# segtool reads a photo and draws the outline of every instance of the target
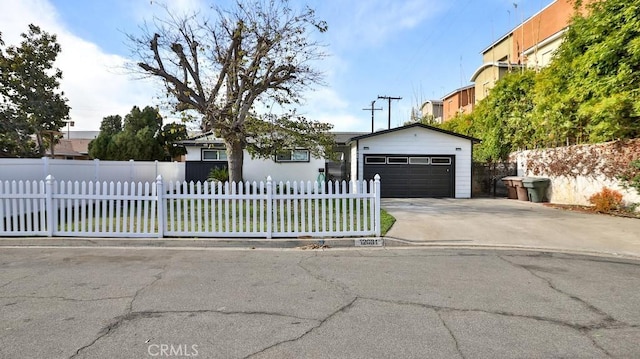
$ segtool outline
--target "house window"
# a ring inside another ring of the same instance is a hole
[[[276,162],[310,162],[310,155],[309,150],[301,149],[295,149],[297,150],[284,151],[277,153],[276,158]]]
[[[227,159],[226,151],[225,150],[221,150],[203,149],[202,152],[202,160],[205,161],[226,161]]]

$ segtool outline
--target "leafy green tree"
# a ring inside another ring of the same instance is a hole
[[[135,105],[130,113],[126,115],[123,121],[119,115],[105,117],[101,124],[101,134],[89,144],[89,153],[91,157],[106,160],[165,160],[165,150],[159,141],[162,124],[162,118],[156,109],[148,106],[141,110]]]
[[[253,118],[248,119],[245,125],[246,134],[252,139],[247,145],[247,150],[253,157],[269,159],[273,159],[278,152],[295,149],[307,148],[312,156],[331,158],[334,154],[335,141],[333,135],[328,132],[332,127],[332,125],[308,120],[304,117],[291,112],[285,116],[267,115],[263,116],[259,119]],[[314,138],[315,146],[309,146],[309,138]]]
[[[532,119],[531,112],[533,108],[533,102],[531,93],[535,84],[536,72],[529,70],[515,71],[502,78],[491,91],[488,96],[479,103],[471,114],[458,116],[452,120],[445,122],[441,127],[448,130],[476,137],[482,140],[481,144],[477,145],[474,154],[476,160],[483,162],[497,162],[505,160],[512,151],[530,147],[536,142],[536,126]]]
[[[202,116],[202,129],[211,130],[225,141],[231,181],[242,181],[243,150],[250,144],[261,142],[269,133],[253,132],[256,127],[246,125],[249,119],[261,117],[256,112],[256,105],[261,104],[266,107],[275,104],[286,106],[299,103],[304,90],[322,82],[321,73],[311,67],[312,62],[324,58],[320,44],[314,40],[314,31],[324,32],[328,29],[325,22],[317,20],[314,11],[307,7],[300,11],[290,8],[288,0],[236,0],[227,10],[215,5],[212,12],[202,12],[183,17],[167,12],[167,19],[156,19],[154,32],[137,38],[131,37],[141,56],[139,67],[144,73],[161,80],[176,111],[194,110]],[[329,128],[328,124],[320,125],[313,121],[301,121],[292,127],[307,135],[304,147],[311,149],[322,148],[322,138],[316,136],[319,129]],[[272,147],[261,148],[256,145],[250,145],[255,154],[268,155],[273,151]],[[284,121],[296,121],[295,117],[285,116]]]
[[[536,117],[542,126],[540,130],[549,133],[547,144],[593,142],[598,142],[622,138],[640,137],[640,0],[608,0],[586,2],[586,15],[577,13],[555,57],[550,66],[542,70],[536,88]],[[583,1],[577,1],[576,6],[582,6]]]
[[[5,46],[0,37],[0,121],[0,153],[4,156],[43,156],[48,145],[43,135],[49,131],[57,131],[66,124],[64,120],[68,119],[69,107],[63,93],[59,89],[59,82],[62,77],[62,71],[52,66],[61,48],[56,41],[56,36],[43,31],[37,26],[31,24],[27,33],[20,34],[23,39],[19,46]],[[32,144],[30,136],[35,134],[36,140],[36,145]]]
[[[473,122],[473,118],[472,114],[458,114],[453,118],[441,124],[430,122],[427,123],[421,122],[428,125],[434,125],[446,130],[461,134],[470,136],[474,136],[474,127],[472,126]]]
[[[90,157],[97,159],[113,159],[117,157],[118,150],[115,146],[113,139],[115,135],[119,134],[122,130],[122,117],[118,115],[103,117],[100,128],[100,132],[96,139],[92,140],[89,144],[88,148]]]
[[[165,156],[169,159],[174,159],[187,153],[186,148],[177,144],[178,141],[188,139],[188,134],[186,126],[184,124],[170,123],[163,126],[158,139],[159,143],[161,144],[165,152]]]

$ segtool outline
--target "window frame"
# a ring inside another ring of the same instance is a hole
[[[274,157],[275,163],[308,163],[311,159],[311,155],[309,149],[294,149],[292,150],[287,150],[279,151]],[[295,159],[295,152],[300,153],[304,153],[306,158],[304,159]],[[285,153],[289,153],[289,159],[281,158]]]
[[[367,156],[365,159],[365,164],[377,165],[386,164],[386,156]],[[377,160],[381,160],[380,162],[372,161],[373,159]]]
[[[204,161],[225,161],[225,163],[228,159],[226,154],[226,150],[216,149],[206,148],[208,149],[202,149],[201,152],[201,160]],[[216,157],[215,159],[211,158],[205,158],[205,153],[216,153]],[[219,154],[223,153],[224,155],[222,156]]]
[[[387,164],[390,165],[405,165],[409,164],[409,157],[393,157],[389,156],[391,157],[387,157]],[[403,160],[403,162],[398,161],[398,162],[393,161],[395,160]]]
[[[448,166],[452,164],[452,159],[449,157],[431,157],[430,160],[430,164],[436,166]],[[446,164],[445,162],[434,162],[434,160],[440,161],[441,160],[446,160]]]

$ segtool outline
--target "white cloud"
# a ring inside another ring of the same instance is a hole
[[[157,90],[148,82],[135,80],[124,74],[122,69],[128,60],[120,56],[105,53],[96,45],[72,34],[61,22],[54,7],[47,0],[25,0],[13,2],[3,1],[0,10],[0,21],[3,25],[3,38],[7,44],[18,44],[20,33],[27,31],[28,24],[32,23],[36,24],[46,31],[57,35],[62,50],[55,63],[63,72],[61,87],[69,101],[71,119],[76,122],[74,130],[97,130],[103,117],[109,115],[117,114],[126,115],[134,105],[142,106],[152,105],[152,99]]]
[[[322,87],[306,93],[306,102],[299,111],[311,120],[334,124],[333,131],[358,131],[362,129],[362,119],[351,115],[348,112],[350,106],[349,102],[340,96],[337,92],[330,88]]]
[[[167,10],[172,14],[179,16],[193,13],[206,8],[208,3],[204,0],[139,0],[135,1],[129,1],[128,5],[131,7],[132,17],[136,22],[141,23],[145,21],[150,21],[155,17],[162,18],[166,18]]]
[[[341,2],[339,6],[333,8],[332,18],[338,22],[334,24],[330,23],[330,33],[336,34],[333,42],[339,43],[344,47],[367,45],[379,45],[389,40],[399,32],[419,26],[424,21],[439,15],[447,5],[441,1],[429,0],[408,0],[404,1],[390,0],[347,2]],[[332,24],[337,27],[336,32],[332,28]]]

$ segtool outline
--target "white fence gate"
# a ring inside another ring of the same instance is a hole
[[[133,237],[278,237],[307,237],[380,236],[380,177],[370,181],[333,182],[323,183],[299,182],[273,183],[270,178],[265,182],[222,183],[164,182],[160,176],[153,182],[86,182],[56,181],[51,175],[44,181],[0,181],[0,236]]]

